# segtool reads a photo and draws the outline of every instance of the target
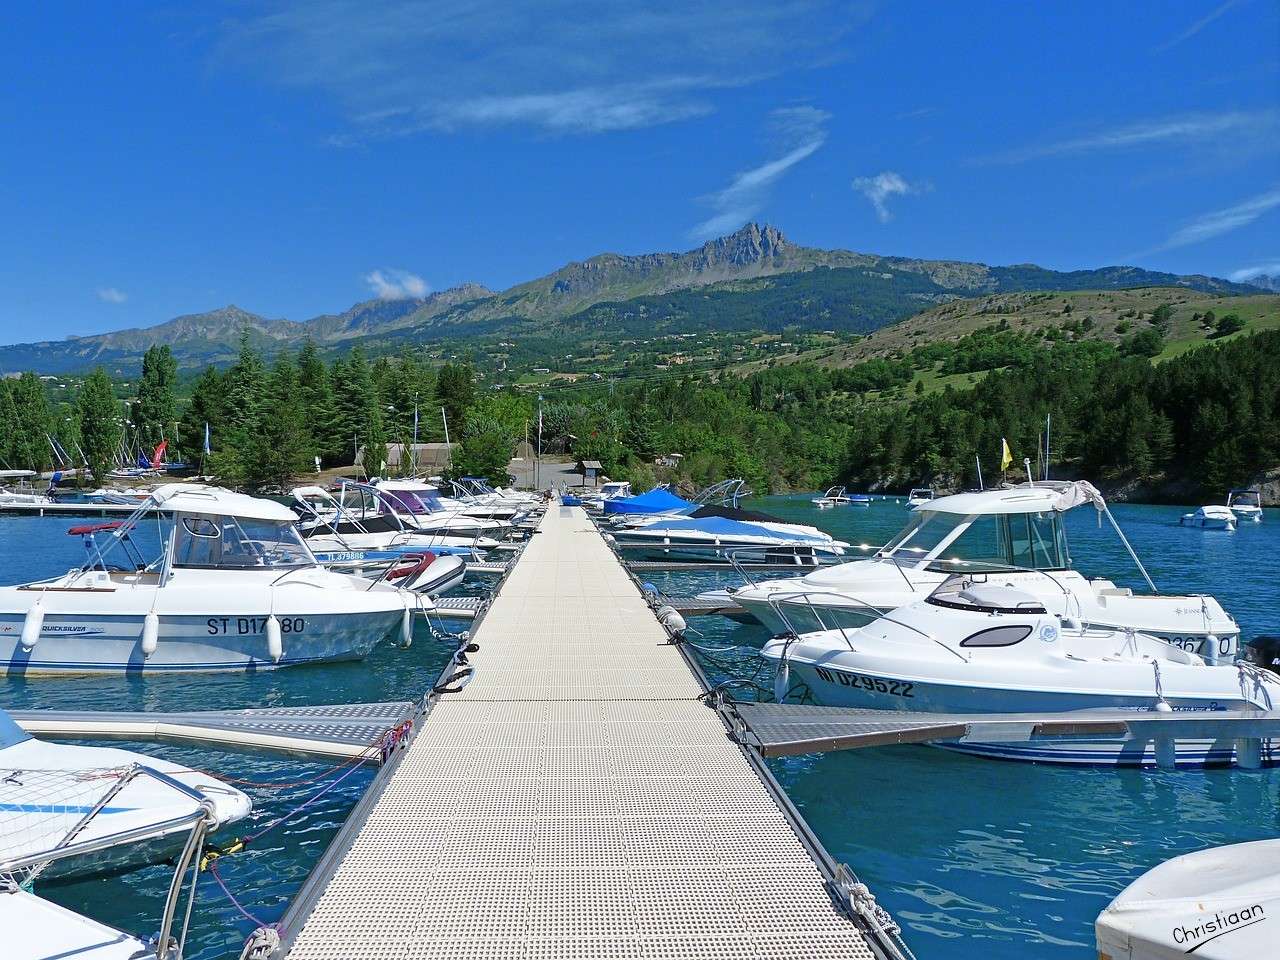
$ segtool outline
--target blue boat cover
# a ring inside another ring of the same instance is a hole
[[[696,505],[673,494],[664,488],[657,487],[634,497],[606,499],[604,503],[604,513],[609,514],[645,514],[662,513],[690,508]]]
[[[810,535],[797,531],[778,531],[756,524],[739,521],[723,517],[683,518],[676,517],[666,521],[658,521],[639,528],[640,531],[699,532],[711,535],[717,535],[725,538],[747,536],[766,537],[786,541],[798,541],[820,543],[828,542],[826,537]]]

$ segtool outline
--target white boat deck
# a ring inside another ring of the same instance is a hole
[[[883,955],[834,897],[830,863],[742,749],[730,740],[718,713],[696,700],[704,688],[582,509],[552,506],[474,633],[473,681],[435,704],[403,756],[360,807],[284,920],[283,948],[293,960],[538,957],[579,958],[871,958]]]

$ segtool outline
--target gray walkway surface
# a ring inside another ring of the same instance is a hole
[[[552,506],[476,630],[475,679],[434,706],[382,789],[352,815],[358,831],[286,917],[285,946],[293,960],[539,957],[574,958],[872,958],[860,926],[837,906],[827,879],[798,828],[712,709],[697,701],[702,687],[582,509]]]

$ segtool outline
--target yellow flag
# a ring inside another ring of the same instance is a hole
[[[1006,439],[1002,437],[1002,450],[1000,466],[1001,471],[1006,469],[1012,464],[1012,455]]]

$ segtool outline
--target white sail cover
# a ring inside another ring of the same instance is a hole
[[[1280,840],[1267,840],[1213,848],[1172,859],[1152,869],[1128,886],[1099,916],[1095,928],[1099,960],[1172,960],[1189,956],[1203,960],[1252,960],[1280,956]]]

